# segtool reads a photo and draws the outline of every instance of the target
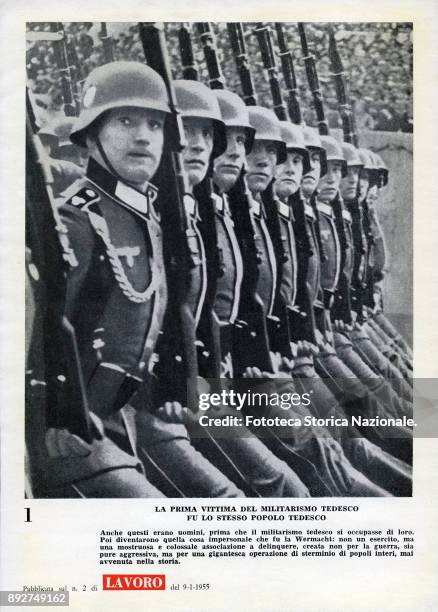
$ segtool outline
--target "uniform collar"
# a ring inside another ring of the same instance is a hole
[[[352,216],[349,210],[343,208],[342,213],[343,218],[350,224],[352,223]]]
[[[274,200],[278,211],[281,216],[286,219],[289,220],[295,221],[293,211],[290,205],[283,202],[277,197],[275,197]]]
[[[198,204],[195,198],[190,194],[185,193],[183,198],[185,210],[187,214],[196,219],[199,219],[198,210]]]
[[[330,217],[333,217],[333,210],[331,206],[322,202],[318,201],[317,202],[317,207],[319,211]]]
[[[256,216],[260,218],[264,217],[264,208],[261,202],[255,199],[250,191],[248,193],[249,207],[251,212]]]
[[[148,217],[150,208],[156,200],[158,195],[158,190],[153,184],[148,183],[145,193],[141,192],[124,182],[120,181],[111,173],[102,166],[94,159],[90,158],[87,170],[87,177],[101,188],[113,198],[124,206],[144,216]]]
[[[305,203],[304,207],[305,213],[307,216],[314,220],[315,220],[315,214],[313,209],[311,205],[307,203]]]
[[[225,214],[231,215],[230,211],[228,198],[225,193],[221,194],[221,195],[214,193],[212,193],[212,197],[215,207],[216,211],[224,215]]]

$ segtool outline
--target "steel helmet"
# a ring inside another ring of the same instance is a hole
[[[371,164],[372,164],[372,168],[370,170],[370,174],[371,178],[370,183],[372,185],[376,185],[380,186],[381,179],[381,175],[379,169],[379,163],[376,155],[373,151],[369,150],[368,151],[369,155]]]
[[[379,173],[379,177],[381,180],[381,186],[383,186],[387,185],[389,172],[387,167],[380,155],[379,155],[375,153],[374,155],[376,162],[376,166]]]
[[[373,171],[374,169],[374,163],[372,158],[371,153],[368,149],[360,148],[359,147],[358,152],[359,156],[361,160],[362,165],[365,170]]]
[[[303,130],[304,138],[304,142],[306,147],[310,152],[314,151],[318,151],[320,153],[321,167],[321,176],[327,173],[326,152],[322,145],[321,140],[319,133],[317,129],[309,126],[304,126]]]
[[[212,91],[218,102],[220,109],[222,120],[227,127],[240,127],[245,129],[246,135],[245,149],[247,154],[251,151],[255,132],[254,128],[250,126],[249,119],[248,110],[242,99],[236,94],[226,90],[217,89]]]
[[[361,167],[364,165],[361,158],[359,154],[359,150],[352,144],[343,142],[341,146],[342,146],[342,152],[347,164],[347,167]]]
[[[342,177],[345,177],[347,173],[347,163],[344,157],[341,145],[336,139],[330,136],[321,136],[321,141],[322,145],[325,149],[326,153],[327,162],[332,161],[338,161],[342,162]]]
[[[170,112],[166,87],[164,82],[160,75],[151,68],[142,63],[133,61],[116,61],[98,67],[91,72],[85,81],[82,92],[80,113],[70,137],[72,143],[86,147],[86,133],[91,124],[105,112],[112,109],[126,106],[158,110],[166,113]]]
[[[303,174],[306,174],[311,169],[309,153],[305,145],[304,139],[303,128],[288,121],[280,121],[280,128],[281,136],[285,143],[287,151],[295,151],[303,155]]]
[[[214,133],[214,140],[212,156],[217,157],[225,152],[227,146],[226,137],[225,125],[222,119],[221,113],[218,102],[212,90],[203,84],[196,81],[182,79],[173,81],[177,104],[183,118],[200,118],[211,119],[213,123]]]
[[[285,162],[287,158],[287,152],[285,143],[281,136],[280,127],[280,122],[277,118],[274,112],[264,107],[258,106],[248,106],[249,120],[251,125],[255,130],[254,140],[263,140],[275,142],[277,145],[277,165]]]
[[[365,148],[365,152],[368,157],[368,164],[365,168],[369,170],[370,182],[370,186],[379,185],[380,175],[378,167],[378,163],[375,154],[370,150]]]

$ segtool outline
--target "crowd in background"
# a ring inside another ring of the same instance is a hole
[[[375,130],[413,132],[412,94],[412,23],[343,23],[334,24],[338,46],[348,80],[358,128]],[[27,75],[34,93],[38,94],[39,102],[50,114],[62,108],[62,95],[53,42],[39,41],[29,43],[27,53]],[[101,23],[64,23],[69,60],[75,80],[80,83],[92,69],[106,62],[101,36]],[[342,127],[333,79],[330,73],[327,24],[309,23],[306,27],[309,49],[315,56],[328,121],[331,128]],[[107,30],[111,38],[114,59],[145,61],[136,23],[107,23]],[[305,74],[297,24],[291,23],[284,27],[289,47],[293,54],[304,120],[310,125],[315,125],[315,116]],[[244,23],[244,30],[248,57],[259,104],[270,106],[271,96],[257,41],[253,31],[256,24]],[[242,94],[225,24],[212,24],[216,37],[219,56],[228,89]],[[166,23],[165,29],[174,77],[181,78],[182,72],[178,44],[178,31],[182,24]],[[192,34],[193,48],[200,79],[207,83],[207,73],[202,48],[195,27],[186,24]],[[30,23],[28,30],[50,31],[50,24]],[[276,46],[276,37],[273,31],[272,38]]]

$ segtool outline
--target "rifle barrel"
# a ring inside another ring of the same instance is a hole
[[[243,98],[247,106],[253,106],[257,104],[257,100],[251,75],[248,65],[242,25],[241,23],[227,23],[227,27],[234,57],[242,88]]]
[[[209,76],[209,85],[211,89],[224,89],[225,85],[225,80],[218,59],[215,36],[209,22],[196,23],[203,50]]]
[[[318,123],[318,127],[320,135],[329,135],[328,124],[325,115],[321,91],[314,56],[309,53],[307,39],[304,24],[299,22],[298,26],[303,56],[307,78],[312,95],[313,101]]]
[[[351,103],[348,84],[341,57],[338,50],[334,30],[331,26],[329,29],[329,56],[331,64],[332,74],[334,80],[340,112],[342,120],[344,141],[348,143],[352,143],[358,147],[358,141],[357,132],[355,124],[355,120]]]
[[[182,24],[178,32],[179,49],[182,65],[182,79],[198,81],[198,71],[195,64],[193,50],[190,33],[186,26]]]
[[[63,24],[59,22],[51,24],[52,32],[58,33],[61,37],[53,43],[55,59],[60,77],[62,94],[64,106],[64,112],[66,116],[72,117],[76,116],[76,107],[73,89],[73,85],[72,70],[68,63],[67,47],[65,34]]]
[[[163,78],[168,94],[168,101],[171,114],[173,137],[171,159],[175,188],[176,206],[172,212],[176,216],[177,232],[173,231],[175,249],[179,251],[173,259],[180,267],[176,274],[179,308],[179,321],[183,342],[182,350],[186,379],[196,380],[198,374],[197,351],[195,343],[196,338],[193,318],[190,316],[186,292],[186,282],[191,264],[190,253],[187,234],[188,226],[184,202],[184,197],[189,191],[181,153],[186,145],[186,141],[181,116],[177,106],[176,97],[172,82],[170,63],[162,24],[154,22],[140,22],[139,27],[139,32],[147,64]],[[186,386],[189,392],[187,399],[188,407],[196,411],[197,403],[197,391],[194,384]]]
[[[280,23],[275,23],[275,26],[279,48],[280,61],[282,66],[283,76],[286,86],[288,92],[287,105],[289,115],[292,122],[298,125],[302,125],[302,116],[301,109],[297,93],[297,84],[294,67],[292,54],[287,45],[282,24]]]
[[[268,25],[261,23],[255,28],[254,32],[258,40],[264,66],[268,73],[269,81],[273,103],[273,108],[279,120],[283,121],[288,120],[287,110],[283,102],[280,83],[273,49],[270,29]]]

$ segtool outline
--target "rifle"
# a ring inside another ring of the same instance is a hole
[[[277,315],[280,321],[286,319],[286,324],[281,324],[282,328],[289,328],[289,341],[308,340],[312,343],[316,343],[314,312],[310,297],[310,289],[307,283],[308,260],[311,255],[309,232],[305,215],[304,202],[299,191],[291,199],[289,203],[294,213],[295,218],[294,227],[298,260],[298,270],[297,305],[293,308],[286,304],[280,305],[281,299],[277,296]],[[280,120],[287,121],[288,117],[279,83],[272,43],[270,28],[266,25],[260,24],[255,31],[258,38],[264,66],[270,75],[271,93],[275,112]],[[277,213],[268,206],[268,219],[270,223],[271,234],[276,245],[278,267],[280,271],[284,257],[281,242],[278,241]],[[282,24],[277,23],[276,29],[280,39],[283,56],[283,65],[288,72],[289,82],[294,74],[292,58],[286,46]],[[301,120],[301,111],[299,102],[295,92],[293,109],[295,120]],[[285,336],[280,342],[283,346],[283,354],[288,354],[290,350],[290,342],[285,350]],[[293,86],[296,90],[296,80]]]
[[[284,121],[288,120],[286,108],[283,102],[280,85],[271,38],[271,32],[269,26],[260,22],[255,29],[254,32],[257,37],[259,44],[263,62],[265,68],[268,72],[269,80],[273,104],[273,108],[279,120]]]
[[[336,89],[342,120],[344,141],[353,144],[357,147],[359,146],[355,118],[350,99],[348,84],[343,66],[342,60],[338,50],[334,31],[333,27],[329,27],[329,56],[331,64],[332,73],[335,83]],[[353,228],[353,241],[355,254],[351,287],[352,304],[359,317],[359,323],[362,318],[363,304],[366,299],[365,293],[367,289],[358,278],[361,260],[364,252],[364,226],[365,218],[368,214],[368,207],[362,211],[357,197],[348,205],[352,216]]]
[[[59,37],[55,42],[53,46],[56,64],[60,75],[62,94],[64,106],[64,112],[66,116],[72,117],[76,116],[77,112],[76,104],[73,85],[72,68],[69,64],[66,37],[62,22],[55,22],[51,24],[52,32],[57,33]]]
[[[193,50],[190,33],[183,23],[178,32],[179,49],[181,58],[183,71],[182,76],[183,79],[198,81],[198,71],[195,65]]]
[[[321,135],[329,135],[328,123],[325,118],[324,106],[314,56],[310,54],[304,24],[299,22],[298,26],[308,83],[313,97],[314,107],[316,112],[318,124],[318,130]],[[341,276],[335,296],[335,301],[333,313],[347,323],[351,323],[349,287],[342,272]],[[343,203],[338,193],[332,204],[334,214],[336,227],[340,242],[341,250],[341,260],[340,265],[342,271],[346,260],[346,250],[348,247],[342,213]]]
[[[217,57],[217,52],[215,36],[209,22],[196,23],[203,50],[209,76],[209,85],[211,89],[224,89],[225,85],[224,77]]]
[[[243,33],[242,23],[227,23],[227,28],[229,35],[233,54],[242,88],[243,98],[246,105],[253,106],[257,104],[256,94],[255,93],[251,75],[248,65],[248,61],[246,53],[246,48]]]
[[[140,37],[147,63],[163,78],[166,86],[171,116],[167,120],[170,124],[169,152],[165,153],[161,166],[166,173],[166,198],[163,204],[163,251],[168,262],[169,290],[169,305],[177,305],[177,322],[168,308],[164,325],[171,331],[162,340],[165,345],[163,349],[173,353],[175,344],[180,343],[182,361],[172,360],[172,363],[157,363],[158,379],[167,380],[169,385],[163,384],[161,401],[165,400],[171,390],[175,389],[180,393],[181,403],[196,411],[198,399],[196,385],[198,370],[194,319],[189,306],[187,294],[189,273],[192,263],[188,240],[188,226],[184,204],[184,196],[188,191],[181,153],[186,145],[181,116],[177,108],[165,38],[162,24],[154,22],[139,22]],[[187,386],[188,379],[193,383]]]
[[[343,67],[341,58],[337,48],[334,29],[329,26],[329,50],[328,52],[329,56],[339,104],[343,127],[344,142],[355,144],[353,145],[358,147],[358,140],[353,112],[350,99],[348,84]]]
[[[207,289],[200,319],[196,331],[198,339],[198,369],[201,376],[212,379],[220,377],[220,366],[221,362],[220,347],[220,334],[216,319],[214,315],[213,308],[216,291],[216,282],[219,272],[219,264],[216,227],[212,197],[213,191],[213,183],[209,172],[203,181],[194,188],[194,195],[199,207],[200,217],[199,225],[206,254],[207,274]],[[198,80],[198,71],[194,63],[193,49],[190,32],[183,26],[178,33],[181,58],[183,69],[183,78],[187,80]],[[211,62],[217,60],[214,49],[209,55],[204,46],[204,52],[208,55],[207,68],[211,69]],[[208,24],[198,24],[198,29],[204,25],[203,31],[208,28]]]
[[[255,244],[253,228],[249,212],[249,192],[242,172],[240,178],[228,194],[230,206],[235,224],[236,235],[243,257],[245,269],[241,292],[241,296],[238,317],[236,321],[236,332],[239,336],[239,340],[235,342],[236,350],[236,360],[243,370],[250,364],[256,366],[262,371],[269,372],[274,371],[269,350],[269,344],[263,305],[257,293],[258,267],[257,260],[258,256]],[[239,75],[243,94],[243,99],[247,106],[253,106],[257,104],[256,96],[246,53],[242,24],[238,23],[228,23],[227,26],[237,70]]]
[[[103,51],[104,55],[105,63],[109,63],[114,61],[113,44],[112,37],[108,34],[107,30],[107,26],[105,22],[101,22],[101,31],[100,29],[99,37],[102,43]]]
[[[51,172],[44,149],[35,133],[36,123],[28,92],[27,91],[26,152],[26,247],[31,259],[28,263],[28,270],[32,285],[35,308],[34,323],[39,322],[42,327],[39,331],[40,339],[43,343],[43,355],[37,343],[38,330],[34,329],[29,351],[27,368],[30,380],[27,390],[28,400],[33,402],[35,390],[45,387],[45,415],[48,426],[66,427],[89,443],[99,435],[91,421],[74,328],[64,314],[66,287],[66,275],[69,268],[77,266],[77,261],[68,241],[67,231],[58,213],[53,197]]]
[[[302,117],[300,105],[297,93],[297,84],[294,67],[292,54],[287,46],[282,23],[275,23],[275,27],[277,35],[277,39],[279,47],[283,76],[288,94],[287,105],[289,116],[292,122],[298,125],[302,125]]]
[[[319,133],[322,135],[329,135],[328,124],[325,115],[321,91],[314,56],[310,54],[308,46],[304,23],[298,23],[298,27],[306,73],[309,86],[313,99],[314,106],[317,118]]]

